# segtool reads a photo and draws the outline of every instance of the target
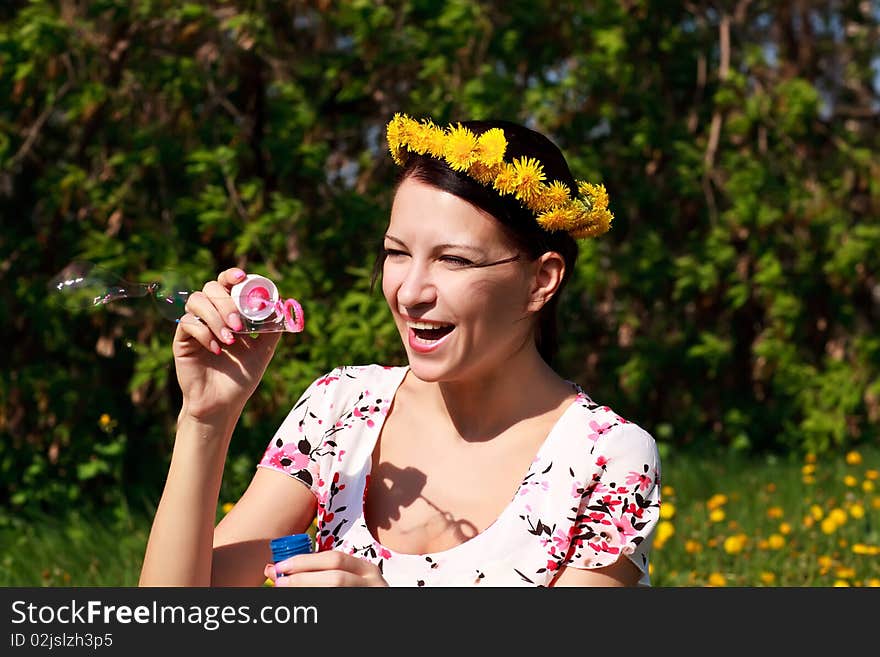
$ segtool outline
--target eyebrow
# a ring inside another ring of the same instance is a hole
[[[434,246],[435,250],[450,249],[448,248],[457,249],[464,249],[484,256],[486,254],[480,249],[476,247],[463,244],[444,243]],[[403,241],[391,235],[387,234],[384,237],[402,246],[406,246]]]

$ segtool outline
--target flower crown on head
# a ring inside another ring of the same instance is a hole
[[[525,207],[533,212],[539,225],[547,231],[566,231],[575,239],[598,237],[609,230],[613,217],[608,208],[609,199],[604,185],[577,180],[578,195],[572,197],[569,186],[557,179],[546,184],[542,163],[538,159],[526,157],[515,158],[510,162],[503,161],[508,142],[502,128],[492,128],[478,135],[460,123],[442,128],[429,119],[418,121],[398,112],[387,125],[386,132],[389,148],[395,163],[401,166],[405,163],[408,151],[441,159],[453,170],[464,172],[483,185],[491,187],[501,195],[513,195]]]

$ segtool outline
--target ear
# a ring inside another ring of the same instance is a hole
[[[565,273],[565,262],[562,256],[553,250],[540,255],[533,263],[534,267],[527,307],[529,311],[537,312],[552,298],[559,288]]]

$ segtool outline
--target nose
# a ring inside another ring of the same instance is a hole
[[[406,270],[397,291],[397,301],[400,306],[409,308],[432,303],[437,299],[437,290],[426,264],[412,260]]]

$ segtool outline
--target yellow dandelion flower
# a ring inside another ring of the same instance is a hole
[[[512,165],[504,163],[500,165],[500,170],[495,178],[493,182],[493,186],[501,195],[512,194],[516,188],[516,173]]]
[[[234,504],[229,502],[222,504],[222,511],[224,514],[228,514],[234,506]]]
[[[386,127],[386,136],[390,151],[393,159],[397,165],[402,165],[405,159],[406,145],[408,134],[409,125],[412,120],[404,114],[396,113]]]
[[[772,493],[776,491],[776,487],[775,483],[771,482],[765,485],[765,491],[769,493]]]
[[[876,496],[874,496],[871,503],[872,509],[876,510],[880,510],[880,497]]]
[[[546,188],[544,195],[547,207],[555,207],[563,205],[569,201],[571,196],[569,187],[560,181],[554,180]]]
[[[104,412],[99,419],[99,425],[103,428],[107,428],[112,423],[112,419],[110,415]]]
[[[457,126],[450,128],[447,134],[443,156],[446,161],[451,168],[458,171],[466,171],[476,159],[477,153],[477,139],[474,133],[469,129],[459,124]]]
[[[815,519],[811,516],[805,516],[802,522],[802,525],[806,528],[811,528],[815,523]]]
[[[760,574],[760,581],[766,585],[770,585],[774,583],[776,579],[776,577],[774,573],[766,571],[762,571]]]
[[[723,543],[723,550],[729,554],[736,554],[742,551],[746,545],[747,539],[744,534],[738,534],[726,538]]]
[[[807,485],[811,485],[816,483],[816,478],[810,475],[804,475],[801,482]]]
[[[816,466],[813,464],[807,464],[801,467],[802,474],[806,476],[814,474],[816,470]]]
[[[827,517],[821,521],[820,527],[822,532],[829,535],[835,532],[838,527],[837,523],[832,517]]]
[[[482,184],[487,185],[492,184],[501,169],[501,165],[488,166],[480,162],[475,162],[468,170],[468,174]]]
[[[854,476],[850,475],[846,475],[843,479],[843,483],[848,487],[855,487],[859,481]]]
[[[774,533],[769,536],[768,541],[768,545],[771,549],[776,550],[782,549],[785,544],[785,539],[783,535]]]
[[[663,497],[672,497],[675,493],[674,488],[670,485],[663,485],[661,489],[661,493]]]
[[[703,548],[701,544],[697,541],[692,539],[688,539],[685,543],[684,547],[686,552],[689,554],[695,554],[701,552]]]
[[[717,547],[718,543],[718,539],[717,537],[713,537],[709,539],[708,539],[706,543],[707,547],[712,548],[713,548]]]
[[[854,450],[847,453],[845,457],[846,463],[850,465],[860,465],[862,462],[862,457],[860,453]]]
[[[661,548],[669,538],[671,538],[675,533],[675,528],[672,522],[666,521],[661,521],[657,526],[656,534],[654,542],[654,547]]]
[[[765,550],[769,549],[769,542],[765,539],[760,539],[757,544],[759,550]]]
[[[809,453],[805,455],[805,462],[810,463],[816,463],[817,459],[816,455],[812,453]]]
[[[847,512],[840,508],[833,508],[829,513],[829,518],[832,518],[838,525],[842,525],[847,521],[848,517]]]
[[[820,567],[822,574],[826,574],[833,564],[833,560],[830,556],[822,555],[817,558],[817,562]]]
[[[849,583],[843,580],[836,580],[833,585],[833,587],[850,587]]]
[[[876,481],[880,476],[880,471],[873,469],[869,469],[865,471],[865,477],[867,480]]]
[[[820,506],[813,504],[810,508],[810,513],[813,518],[817,521],[821,520],[824,516],[824,512]]]
[[[784,522],[779,525],[779,532],[783,535],[787,535],[791,533],[792,529],[791,524]]]
[[[493,128],[482,133],[477,139],[477,157],[478,161],[488,166],[499,164],[503,161],[503,157],[506,151],[507,143],[503,130],[499,128]]]
[[[869,480],[862,481],[862,490],[867,493],[873,492],[875,488],[873,481]]]
[[[772,506],[774,507],[769,507],[766,513],[769,519],[778,519],[784,516],[783,511],[781,507],[777,506]]]
[[[876,578],[872,578],[867,581],[866,586],[871,587],[880,587],[880,579]]]
[[[719,493],[714,495],[707,501],[706,505],[708,509],[712,510],[724,505],[728,502],[728,497],[724,494]]]
[[[436,153],[431,150],[431,147],[434,142],[435,134],[439,132],[442,139],[446,134],[429,120],[417,123],[414,123],[409,131],[408,142],[408,149],[420,154],[442,155],[442,150]]]
[[[710,521],[715,522],[722,522],[725,518],[725,513],[723,509],[718,508],[712,510],[709,515]]]
[[[715,587],[725,587],[727,582],[723,574],[716,572],[714,572],[709,575],[708,582],[708,586]]]
[[[676,512],[675,506],[670,502],[661,503],[660,510],[660,519],[670,519],[674,517]]]
[[[852,552],[855,554],[864,555],[868,555],[870,551],[870,547],[866,544],[862,543],[854,543],[851,548]]]
[[[518,200],[528,203],[536,197],[545,178],[542,164],[535,158],[523,157],[514,159],[512,164],[516,175],[514,195]]]
[[[854,568],[850,567],[841,567],[836,570],[836,577],[843,579],[852,579],[856,577],[856,572]]]

